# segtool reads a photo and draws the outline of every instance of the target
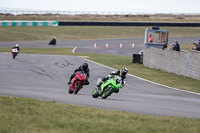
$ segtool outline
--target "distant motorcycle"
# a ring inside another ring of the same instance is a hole
[[[50,40],[49,45],[56,45],[56,43],[52,41],[51,42]]]
[[[69,94],[74,94],[72,93],[77,94],[78,93],[86,81],[86,76],[84,72],[85,71],[78,71],[75,76],[72,80],[72,84],[69,85],[69,92],[68,90]]]
[[[14,60],[15,58],[19,52],[20,51],[16,48],[14,48],[13,50],[12,48],[12,54]]]
[[[95,88],[95,89],[92,94],[92,97],[95,98],[99,97],[100,96],[103,98],[101,99],[105,99],[109,96],[114,92],[117,93],[119,92],[119,88],[121,88],[121,77],[119,76],[113,76],[109,78],[109,79],[102,83],[101,87],[100,85],[101,89],[100,91],[98,88]],[[100,81],[101,83],[101,79],[100,78],[97,82],[98,85]]]
[[[49,45],[56,45],[56,39],[54,37],[49,43]]]

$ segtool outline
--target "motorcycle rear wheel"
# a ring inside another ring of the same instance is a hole
[[[98,98],[99,97],[97,88],[96,87],[92,94],[93,99],[94,98]]]

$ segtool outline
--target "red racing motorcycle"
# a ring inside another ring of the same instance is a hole
[[[84,72],[85,71],[79,71],[77,72],[76,73],[76,74],[74,78],[72,80],[72,84],[69,85],[69,94],[74,94],[72,93],[77,94],[82,87],[86,81],[86,76]]]

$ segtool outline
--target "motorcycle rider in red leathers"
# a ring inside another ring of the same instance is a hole
[[[86,81],[84,85],[89,85],[89,81],[88,80],[90,76],[90,71],[88,67],[88,64],[86,63],[82,63],[84,64],[80,66],[75,69],[73,74],[70,75],[70,79],[68,83],[69,86],[71,84],[71,80],[75,77],[77,71],[84,71],[84,72],[86,75]]]

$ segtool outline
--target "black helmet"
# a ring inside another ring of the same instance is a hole
[[[122,67],[120,70],[120,74],[121,76],[124,75],[124,76],[128,73],[128,69],[126,67]]]
[[[88,68],[88,64],[87,63],[83,63],[82,68],[84,71]]]

